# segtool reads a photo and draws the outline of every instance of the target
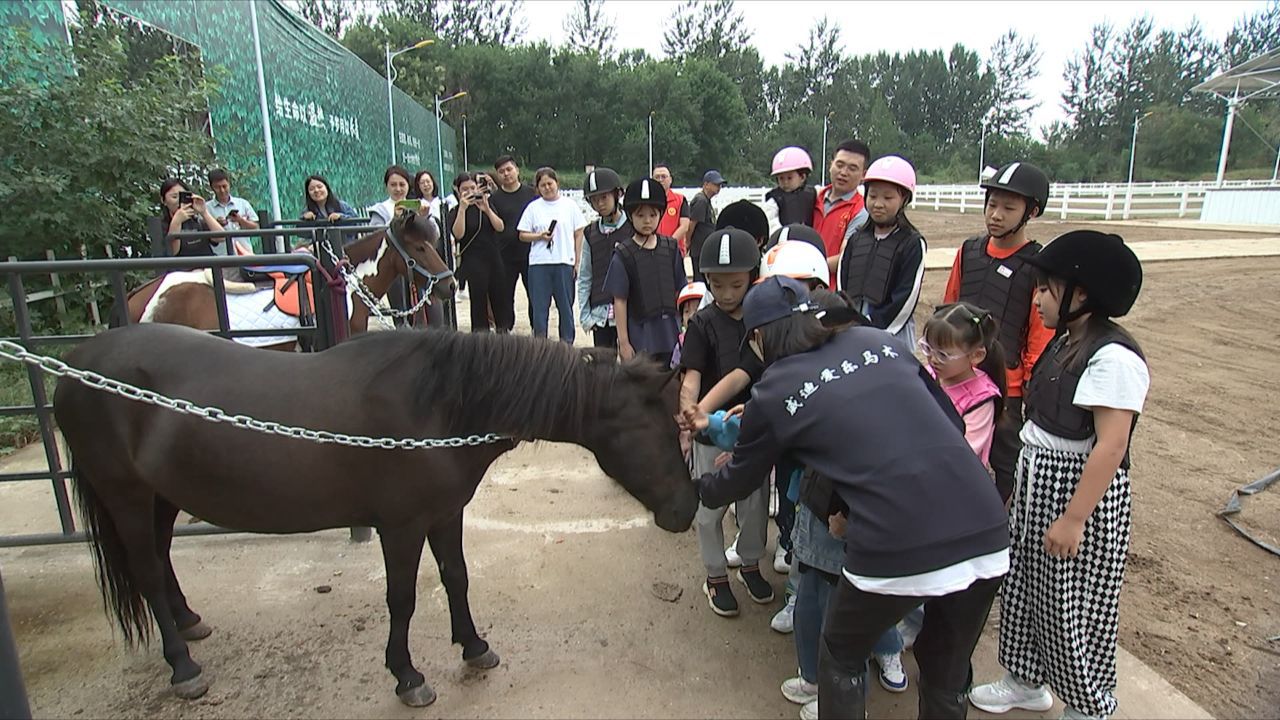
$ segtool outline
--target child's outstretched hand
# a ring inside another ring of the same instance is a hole
[[[709,425],[709,420],[708,415],[695,404],[688,407],[682,411],[680,424],[682,428],[696,433],[706,429]]]

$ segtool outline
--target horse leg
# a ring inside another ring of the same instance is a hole
[[[193,699],[204,695],[210,687],[210,681],[203,676],[201,667],[191,659],[188,646],[179,629],[169,602],[165,569],[156,552],[160,542],[155,533],[156,505],[158,498],[153,494],[143,495],[137,494],[102,498],[109,506],[116,531],[124,547],[136,587],[148,605],[160,629],[164,657],[172,669],[171,684],[176,695],[184,699]]]
[[[212,631],[208,625],[202,622],[202,618],[190,608],[176,576],[170,557],[170,550],[178,508],[157,495],[155,503],[155,526],[156,554],[165,569],[167,598],[176,623],[183,638],[188,641],[202,640],[210,635]]]
[[[468,597],[469,581],[462,545],[463,518],[461,510],[457,516],[433,528],[428,534],[428,541],[439,568],[440,576],[447,595],[450,611],[452,642],[463,645],[463,659],[471,667],[487,669],[497,666],[500,661],[498,655],[491,650],[487,642],[479,637],[472,618]]]
[[[424,707],[435,701],[436,694],[424,677],[413,665],[408,645],[409,625],[416,606],[416,582],[426,531],[422,525],[410,525],[392,529],[380,528],[379,532],[386,570],[387,602],[390,615],[390,629],[386,652],[386,666],[397,679],[396,693],[403,704],[413,707]]]

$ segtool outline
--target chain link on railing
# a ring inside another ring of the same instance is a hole
[[[189,400],[175,399],[85,370],[75,368],[56,358],[32,353],[20,344],[0,339],[0,357],[30,365],[57,377],[70,377],[90,387],[122,397],[193,416],[209,422],[229,425],[262,433],[305,440],[322,444],[334,444],[354,447],[405,450],[466,447],[490,444],[511,439],[494,433],[448,438],[397,438],[354,435],[287,425],[271,421],[263,421],[244,415],[229,413],[217,407],[197,405]]]

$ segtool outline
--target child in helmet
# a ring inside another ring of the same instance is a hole
[[[1004,413],[997,423],[989,459],[1001,495],[1007,502],[1013,491],[1015,466],[1021,446],[1018,435],[1023,423],[1023,384],[1053,335],[1045,328],[1032,302],[1035,291],[1034,268],[1026,261],[1040,251],[1040,244],[1027,238],[1026,227],[1029,220],[1042,215],[1048,202],[1050,187],[1049,178],[1038,168],[1025,162],[1013,162],[990,173],[980,184],[986,191],[985,208],[986,232],[965,240],[955,258],[943,296],[943,303],[968,302],[991,312],[999,328],[1000,340],[1005,352],[1007,393]]]
[[[681,366],[681,354],[686,330],[690,319],[700,308],[708,292],[704,282],[690,282],[681,291],[677,299],[677,304],[681,318],[680,325],[681,329],[678,341],[672,354],[671,364],[674,369]]]
[[[770,228],[798,224],[812,226],[814,208],[816,200],[816,190],[806,182],[814,167],[809,154],[802,148],[794,146],[783,147],[773,158],[770,172],[777,185],[766,193],[764,207],[766,214],[770,215]]]
[[[872,163],[864,174],[865,201],[869,218],[849,239],[840,257],[837,273],[838,286],[874,326],[886,330],[914,348],[916,342],[913,315],[922,286],[926,241],[906,217],[905,208],[911,201],[916,182],[915,171],[909,162],[899,156],[885,156]]]
[[[1026,421],[1021,431],[1022,447],[1010,514],[1010,570],[1000,595],[999,661],[1009,673],[1000,681],[972,688],[970,702],[988,712],[1002,713],[1017,708],[1043,712],[1054,704],[1046,684],[1068,705],[1064,718],[1105,717],[1115,714],[1116,659],[1118,607],[1131,531],[1130,441],[1150,383],[1149,371],[1138,342],[1110,318],[1125,316],[1137,299],[1143,278],[1140,262],[1119,236],[1092,231],[1072,231],[1056,239],[1026,261],[1038,270],[1035,304],[1046,327],[1055,329],[1055,336],[1035,366],[1025,390]]]
[[[620,237],[614,248],[604,283],[604,291],[613,297],[620,358],[627,360],[638,354],[647,354],[665,365],[669,363],[679,335],[679,312],[676,304],[678,292],[687,282],[681,253],[675,239],[658,234],[657,229],[666,205],[665,189],[653,178],[643,178],[628,185],[623,197],[623,206],[632,227],[631,237]]]
[[[736,228],[747,232],[756,242],[758,251],[762,252],[770,234],[768,216],[756,203],[743,199],[727,205],[719,214],[716,224],[716,230],[721,230],[729,228]]]
[[[601,167],[589,172],[584,183],[584,196],[599,216],[597,221],[589,224],[586,229],[578,273],[576,290],[580,305],[580,321],[584,330],[592,333],[594,347],[617,347],[617,334],[612,297],[605,291],[604,280],[618,239],[628,239],[633,231],[622,208],[623,184],[617,173],[611,169]]]
[[[682,350],[681,365],[685,372],[680,391],[681,410],[691,410],[725,376],[740,369],[748,378],[758,376],[761,365],[744,343],[745,331],[742,320],[742,301],[757,272],[760,259],[756,239],[744,230],[732,228],[713,232],[704,243],[700,266],[715,302],[699,311],[690,319]],[[760,573],[759,560],[766,548],[769,490],[763,485],[736,506],[736,516],[741,528],[737,550],[743,562],[738,574],[753,601],[765,605],[774,599],[773,589]],[[739,608],[729,583],[722,522],[726,509],[700,507],[694,521],[706,575],[703,591],[713,612],[724,617],[737,616]],[[719,451],[712,445],[696,442],[692,445],[692,469],[695,476],[713,470]],[[747,394],[744,389],[709,411],[714,411],[745,403]]]

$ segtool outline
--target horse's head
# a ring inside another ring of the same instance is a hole
[[[396,253],[395,261],[397,273],[406,276],[420,288],[427,288],[437,299],[446,300],[451,298],[456,284],[453,273],[437,251],[436,246],[439,240],[439,231],[436,223],[426,216],[406,211],[396,216],[390,224],[387,237]]]
[[[664,370],[650,360],[631,360],[618,367],[613,355],[584,350],[583,361],[615,376],[606,397],[600,398],[600,413],[584,430],[584,445],[593,452],[601,468],[653,513],[657,526],[672,532],[682,532],[690,527],[698,506],[698,499],[680,448],[678,427],[674,419],[678,403],[678,386],[674,371]]]

